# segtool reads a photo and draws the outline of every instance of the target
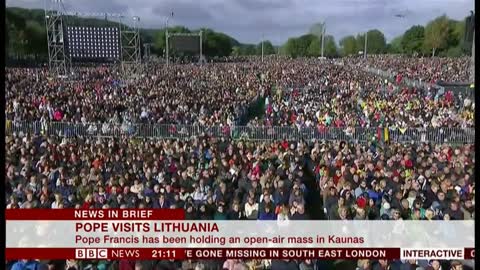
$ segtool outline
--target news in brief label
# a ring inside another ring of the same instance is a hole
[[[92,258],[142,258],[146,259],[191,258],[251,258],[257,256],[261,258],[330,258],[334,259],[363,258],[456,258],[460,259],[474,257],[474,252],[466,249],[474,246],[474,221],[447,222],[443,221],[266,221],[184,221],[183,211],[149,210],[77,210],[35,210],[22,215],[23,210],[6,210],[7,254],[13,259],[20,250],[33,249],[38,251],[40,247],[51,252],[44,256],[60,256],[83,259]],[[208,253],[200,253],[199,249]]]

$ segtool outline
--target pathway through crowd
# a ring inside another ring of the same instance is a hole
[[[323,203],[314,177],[313,172],[314,165],[311,159],[306,154],[303,169],[304,177],[303,181],[308,191],[306,198],[305,197],[306,203],[306,210],[311,220],[325,220],[326,217],[323,211]]]

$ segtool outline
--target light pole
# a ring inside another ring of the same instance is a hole
[[[264,41],[265,37],[264,39],[264,34],[262,33],[261,49],[261,61],[264,62]]]
[[[473,32],[472,49],[471,57],[470,70],[471,68],[470,76],[470,80],[474,85],[475,81],[475,29]]]
[[[472,26],[467,26],[467,30],[469,27],[473,27],[471,52],[470,71],[470,82],[474,84],[475,84],[475,16],[474,11],[470,11],[471,13],[470,18],[471,16],[470,24],[471,22]]]
[[[149,61],[150,57],[150,43],[145,43],[144,46],[144,55],[145,61]]]
[[[368,32],[369,31],[365,32],[365,37],[364,52],[364,57],[366,60],[367,56],[367,42],[368,36]]]
[[[321,48],[321,56],[323,59],[324,55],[324,43],[326,31],[326,22],[324,21],[322,29],[322,33]]]
[[[200,50],[200,63],[203,63],[203,32],[201,29],[199,33],[200,40],[199,44]]]
[[[168,22],[171,16],[172,18],[173,16],[173,11],[167,18],[165,26],[166,26],[165,35],[166,39],[165,44],[166,42],[166,65],[168,68],[169,64],[169,47],[168,40],[169,42],[168,26]]]

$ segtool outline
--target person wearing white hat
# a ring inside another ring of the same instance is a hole
[[[386,202],[384,202],[381,206],[380,212],[380,216],[385,215],[383,214],[388,214],[386,215],[390,216],[390,211],[391,213],[390,208],[390,203]]]

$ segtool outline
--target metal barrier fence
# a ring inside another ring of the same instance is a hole
[[[469,98],[473,99],[475,94],[474,88],[469,85],[464,86],[454,85],[445,86],[437,84],[428,83],[424,81],[412,79],[404,77],[402,80],[402,84],[411,87],[417,88],[423,90],[429,89],[434,92],[441,90],[443,92],[445,89],[452,90],[457,98],[460,96],[463,98],[469,97]],[[358,66],[366,72],[385,78],[390,78],[388,79],[393,80],[398,73],[390,69],[388,70],[383,70],[376,68],[368,66],[364,67],[362,66]],[[342,66],[346,65],[340,61],[339,62],[335,62],[335,64]]]
[[[368,66],[363,66],[357,65],[357,67],[361,68],[366,72],[380,76],[380,77],[393,79],[397,74],[397,73],[391,70],[383,70],[376,68]],[[439,87],[434,84],[428,83],[418,80],[415,80],[407,78],[402,78],[402,83],[410,87],[413,87],[427,89],[432,86],[437,87]],[[346,64],[342,61],[338,61],[334,63],[337,65],[343,66]]]
[[[312,128],[282,127],[214,126],[172,125],[138,124],[127,124],[117,125],[106,123],[97,123],[89,124],[58,122],[13,122],[7,119],[6,126],[6,134],[9,135],[21,133],[25,134],[70,137],[121,137],[187,139],[197,136],[204,136],[221,137],[259,141],[272,140],[311,140],[369,142],[375,138],[380,141],[387,141],[404,143],[417,142],[460,144],[472,144],[475,140],[475,128],[410,128],[406,129],[378,128],[334,128],[330,127],[322,129]]]
[[[424,82],[424,81],[407,78],[403,77],[405,78],[402,78],[402,84],[404,84],[410,87],[425,89],[427,89],[433,87],[439,88],[439,86],[434,84]],[[396,72],[389,70],[386,71],[375,68],[370,67],[366,67],[365,70],[366,71],[370,73],[375,74],[381,77],[387,78],[391,78],[393,79],[397,74]]]

